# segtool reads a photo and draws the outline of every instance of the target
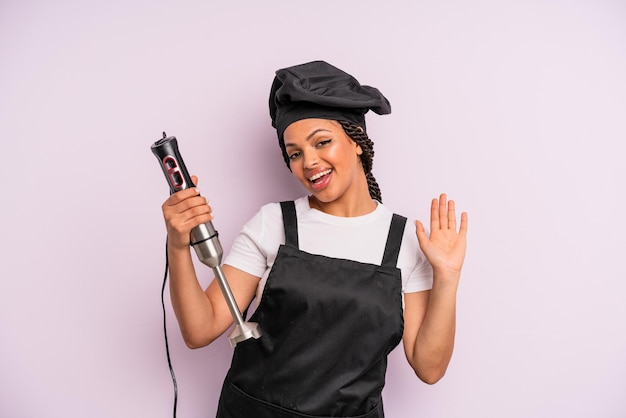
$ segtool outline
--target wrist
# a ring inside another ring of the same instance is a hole
[[[189,253],[190,245],[189,243],[180,243],[174,242],[168,238],[167,246],[168,254],[170,258],[188,254]]]
[[[451,286],[455,288],[457,287],[460,280],[460,270],[452,269],[441,268],[437,268],[433,267],[433,287],[449,287]]]

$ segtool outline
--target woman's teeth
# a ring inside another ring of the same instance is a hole
[[[309,179],[310,182],[315,182],[322,177],[326,175],[331,173],[332,170],[331,169],[327,169],[327,170],[317,173],[311,177]]]

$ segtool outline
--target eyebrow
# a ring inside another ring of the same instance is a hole
[[[320,128],[316,129],[312,132],[306,137],[306,141],[308,141],[319,132],[330,132],[332,131],[323,128]],[[296,144],[288,143],[287,144],[286,142],[285,147],[293,146],[296,146]]]

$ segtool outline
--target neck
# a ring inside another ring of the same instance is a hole
[[[365,184],[365,191],[360,191],[354,196],[347,196],[345,195],[338,199],[328,202],[321,201],[314,196],[309,196],[309,206],[320,211],[334,216],[347,217],[353,217],[365,215],[372,212],[376,209],[377,204],[371,197]]]

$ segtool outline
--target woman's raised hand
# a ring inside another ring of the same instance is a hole
[[[212,220],[211,208],[207,203],[206,197],[200,196],[197,186],[174,193],[163,203],[162,208],[168,235],[168,244],[170,248],[181,249],[188,248],[190,244],[190,233],[193,228],[201,224]],[[192,176],[193,184],[197,185],[198,180],[196,176]]]
[[[420,247],[435,271],[460,273],[464,260],[466,249],[466,240],[468,221],[468,215],[464,211],[461,215],[461,220],[459,229],[457,233],[457,223],[455,209],[455,204],[453,200],[447,201],[447,196],[442,193],[438,199],[433,199],[431,205],[430,236],[427,235],[424,227],[420,220],[416,221],[416,232]]]

